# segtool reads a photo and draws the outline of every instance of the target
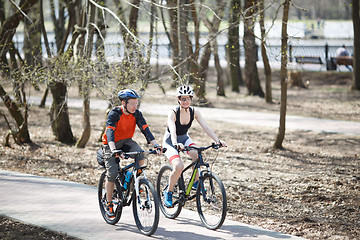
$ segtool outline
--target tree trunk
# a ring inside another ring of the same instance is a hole
[[[40,0],[40,28],[43,35],[45,47],[46,48],[46,52],[48,56],[48,58],[51,58],[51,52],[48,40],[47,33],[45,27],[44,17],[43,12],[44,12],[43,7],[43,0]]]
[[[218,52],[218,46],[216,41],[214,39],[213,48],[213,53],[214,57],[215,67],[217,71],[217,95],[220,96],[225,96],[225,89],[224,78],[224,74],[221,66],[219,57]]]
[[[25,59],[25,65],[31,69],[33,69],[37,66],[42,63],[42,59],[41,36],[41,25],[40,2],[32,7],[29,13],[29,17],[31,18],[31,22],[28,18],[24,18],[24,31],[28,34],[24,34],[24,45],[23,47]]]
[[[39,106],[40,108],[44,108],[45,106],[46,101],[48,94],[49,90],[49,86],[48,88],[47,86],[42,96],[42,98]]]
[[[240,36],[239,32],[240,16],[239,18],[241,8],[240,7],[240,0],[232,0],[230,7],[230,25],[228,33],[228,44],[227,49],[228,61],[230,73],[230,78],[232,91],[236,92],[240,92],[239,85],[244,85],[240,64],[240,40],[239,36]]]
[[[10,97],[6,92],[0,84],[0,96],[2,99],[5,105],[9,111],[12,117],[15,121],[18,127],[18,128],[23,124],[24,120],[23,115],[22,115],[20,110],[16,104]]]
[[[65,21],[62,26],[64,34],[62,36],[61,42],[59,47],[57,50],[57,52],[59,55],[64,53],[65,49],[66,44],[67,46],[67,41],[68,37],[70,34],[71,32],[74,36],[74,27],[76,23],[77,16],[80,15],[81,9],[82,9],[81,2],[82,1],[65,1],[66,7],[67,5],[68,14],[69,18],[68,25],[65,32]],[[80,12],[78,13],[78,15],[76,11]]]
[[[18,62],[16,58],[16,50],[14,42],[12,40],[11,45],[11,49],[10,47],[9,52],[10,60],[9,58],[11,72],[10,77],[12,80],[13,88],[14,98],[17,103],[22,104],[21,94],[20,90],[23,84],[21,80],[21,70],[19,69]]]
[[[177,17],[176,0],[168,0],[170,1],[165,1],[167,2],[167,6],[169,9],[170,27],[170,40],[172,52],[171,56],[172,58],[172,64],[173,66],[177,66],[179,62],[179,44],[178,39],[179,41],[178,33],[177,29],[178,29]],[[173,76],[174,82],[173,86],[177,85],[177,84],[180,80],[175,72]],[[177,71],[177,69],[174,70]]]
[[[91,81],[91,76],[89,76],[90,69],[85,72],[85,76],[84,76],[80,85],[83,98],[83,130],[82,134],[80,138],[76,143],[76,147],[80,148],[84,148],[89,139],[91,134],[90,115],[90,102],[89,95],[90,91],[89,87],[91,84],[89,80]],[[88,20],[86,21],[87,29],[87,34],[88,32],[87,39],[85,49],[85,54],[79,53],[80,57],[85,55],[85,59],[80,59],[80,64],[86,63],[85,70],[91,61],[94,29],[93,25],[95,21],[95,17],[96,9],[94,5],[90,4],[87,8],[87,14]],[[85,22],[84,20],[83,26]],[[80,43],[83,44],[85,43]]]
[[[141,87],[141,91],[145,91],[148,85],[148,81],[151,75],[151,69],[152,69],[150,64],[152,52],[153,45],[154,31],[154,23],[156,15],[155,2],[155,0],[151,0],[152,2],[150,10],[150,22],[149,37],[149,41],[148,43],[146,56],[145,69],[144,68],[145,73],[143,77],[141,79],[142,84]]]
[[[185,36],[188,34],[187,31],[187,15],[188,15],[184,0],[177,0],[177,32],[178,36]],[[178,40],[179,58],[179,62],[183,62],[188,56],[188,51],[187,47],[186,40],[189,37],[179,37]],[[181,64],[178,69],[178,74],[181,80],[181,84],[188,84],[189,80],[189,65],[187,60],[186,62]]]
[[[65,8],[63,4],[59,2],[57,7],[55,7],[54,0],[50,0],[51,16],[54,26],[55,39],[57,50],[58,52],[61,47],[65,31],[65,16],[64,10]],[[58,10],[56,14],[56,9]]]
[[[90,115],[90,103],[89,94],[85,94],[87,95],[83,96],[83,131],[81,136],[79,140],[77,141],[76,146],[76,147],[80,148],[84,148],[87,143],[89,139],[91,134]]]
[[[2,99],[5,105],[8,109],[12,117],[15,121],[17,126],[18,131],[15,135],[17,144],[18,143],[29,143],[31,142],[30,137],[30,135],[28,131],[27,116],[27,110],[26,99],[24,95],[25,102],[24,100],[25,111],[24,118],[20,110],[14,101],[10,98],[1,85],[0,86],[0,96]]]
[[[200,61],[199,68],[198,72],[196,73],[195,82],[196,88],[194,89],[197,97],[199,105],[205,106],[209,106],[209,102],[206,99],[205,93],[206,85],[206,75],[208,70],[209,62],[211,55],[211,47],[209,43],[205,48],[203,52],[203,54]]]
[[[255,21],[253,19],[256,13],[255,5],[257,0],[246,0],[245,5],[245,9],[246,13],[244,23],[244,35],[245,59],[245,81],[248,91],[248,95],[256,95],[264,98],[264,93],[262,89],[260,84],[260,80],[258,75],[258,71],[256,63],[257,61],[257,49],[255,41],[254,28]]]
[[[100,9],[98,10],[97,11],[97,25],[100,31],[100,34],[97,30],[96,33],[96,38],[95,45],[97,60],[102,63],[102,65],[106,63],[105,50],[105,43],[103,39],[105,39],[106,35],[106,26],[104,21],[105,17],[104,15],[103,17],[103,13]],[[106,1],[103,1],[104,5]]]
[[[267,103],[272,103],[272,90],[271,83],[272,77],[271,68],[269,62],[269,61],[266,50],[266,45],[265,41],[266,37],[264,19],[265,19],[264,6],[264,1],[260,1],[260,19],[261,39],[261,50],[264,67],[265,79],[266,77],[265,84],[266,88],[265,95],[265,99]]]
[[[356,90],[360,90],[360,27],[359,6],[359,0],[353,0],[352,7],[353,17],[352,15],[353,20],[354,38],[354,45],[353,64],[353,80],[352,89]]]
[[[2,26],[2,25],[5,21],[5,12],[4,1],[0,1],[0,26]]]
[[[281,94],[280,111],[280,115],[279,128],[274,145],[274,149],[283,149],[282,143],[284,139],[285,133],[286,114],[287,102],[287,85],[286,81],[287,69],[287,64],[288,54],[287,50],[288,48],[287,43],[288,39],[287,30],[288,15],[289,11],[290,0],[285,0],[283,8],[282,28],[281,53],[281,74],[280,78],[281,84]]]
[[[54,82],[50,84],[50,88],[53,98],[52,105],[50,111],[50,118],[52,130],[54,135],[57,140],[63,143],[69,144],[73,144],[75,141],[71,128],[69,120],[68,109],[66,100],[67,88],[65,84],[60,82]]]

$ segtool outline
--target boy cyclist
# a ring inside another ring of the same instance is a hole
[[[141,147],[132,138],[134,134],[136,125],[137,125],[146,138],[147,142],[152,144],[160,155],[163,149],[157,143],[148,126],[141,112],[137,108],[139,95],[134,90],[126,89],[121,91],[117,94],[122,105],[114,108],[108,114],[106,122],[106,128],[102,138],[104,155],[105,157],[105,166],[107,171],[106,194],[107,198],[106,211],[107,215],[111,218],[115,216],[113,209],[112,196],[115,185],[115,179],[117,175],[118,167],[113,151],[118,150],[122,150],[125,152],[142,151]],[[144,154],[139,155],[135,155],[134,159],[140,166],[144,164]]]

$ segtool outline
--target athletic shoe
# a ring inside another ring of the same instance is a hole
[[[105,208],[106,213],[107,217],[112,218],[116,217],[115,216],[113,208],[113,204],[111,201],[110,203],[106,203]]]
[[[173,206],[172,202],[172,198],[173,192],[169,191],[164,191],[163,195],[164,201],[165,206],[169,208],[172,208],[173,207],[172,204]]]

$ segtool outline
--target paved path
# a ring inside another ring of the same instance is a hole
[[[96,188],[76,183],[0,170],[0,214],[8,216],[22,221],[65,233],[83,239],[113,239],[121,237],[123,239],[149,239],[139,233],[134,222],[131,207],[125,208],[119,223],[114,226],[105,223],[98,208]],[[302,239],[287,235],[228,220],[226,220],[222,228],[217,231],[211,231],[202,226],[197,213],[184,210],[176,220],[167,219],[161,215],[159,227],[153,237],[157,239],[274,239]],[[278,114],[252,112],[226,109],[201,108],[202,115],[209,120],[235,123],[243,125],[251,125],[272,127],[277,128],[279,123]],[[286,129],[293,129],[346,134],[353,135],[360,135],[360,122],[338,121],[323,119],[294,116],[287,115]],[[141,103],[141,111],[146,114],[157,114],[165,116],[172,106],[166,105]],[[92,100],[91,105],[93,109],[105,110],[107,106],[106,101]],[[82,108],[82,99],[71,99],[68,103],[69,107]],[[39,99],[30,98],[29,103],[39,104]]]
[[[83,239],[100,239],[104,240],[109,239],[150,239],[139,233],[134,221],[132,213],[132,207],[125,207],[120,221],[115,225],[106,224],[102,217],[98,206],[97,197],[97,188],[72,182],[7,171],[0,170],[0,214],[5,215],[24,222],[33,224]],[[208,230],[202,224],[197,213],[184,209],[176,220],[171,220],[166,218],[161,214],[159,226],[153,237],[155,239],[184,239],[189,240],[194,239],[198,240],[225,239],[229,240],[234,239],[240,239],[244,240],[253,239],[269,240],[278,239],[303,239],[296,237],[263,229],[233,221],[226,220],[223,226],[217,231]]]
[[[227,109],[210,108],[198,107],[201,111],[202,114],[205,119],[217,121],[234,123],[242,125],[261,126],[279,128],[279,114],[247,111]],[[301,130],[320,132],[335,133],[354,135],[360,135],[360,115],[359,118],[359,122],[347,121],[342,121],[309,117],[302,117],[300,116],[286,115],[286,129]],[[145,114],[155,114],[165,116],[169,113],[168,112],[174,105],[159,104],[151,103],[142,103],[140,109]],[[106,101],[100,100],[91,100],[91,109],[106,110],[108,105]],[[68,101],[68,107],[78,108],[82,108],[82,99],[75,99],[73,98]],[[39,104],[40,99],[35,97],[29,98],[29,103]],[[47,106],[51,103],[51,98],[48,98]]]

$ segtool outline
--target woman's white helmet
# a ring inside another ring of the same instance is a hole
[[[192,97],[194,93],[193,88],[187,85],[183,85],[177,88],[177,95],[178,97],[183,96],[190,96]]]

